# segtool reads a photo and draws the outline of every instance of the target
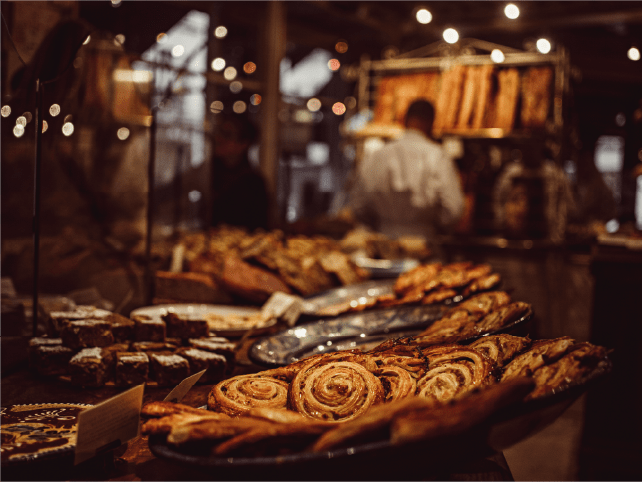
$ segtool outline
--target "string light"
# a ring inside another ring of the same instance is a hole
[[[50,106],[49,112],[52,117],[57,117],[55,116],[59,115],[61,110],[59,105],[58,104],[54,104]]]
[[[316,98],[310,98],[307,103],[307,107],[311,112],[315,112],[319,110],[320,109],[322,104],[320,100]]]
[[[215,101],[211,103],[210,108],[211,112],[217,114],[223,111],[224,107],[223,102],[219,101]]]
[[[167,34],[162,32],[163,33],[159,33],[156,38],[157,43],[162,44],[167,42],[168,41],[168,37]]]
[[[421,8],[423,9],[418,10],[416,14],[416,19],[419,23],[423,24],[427,24],[431,22],[432,20],[432,15],[427,9]]]
[[[344,53],[346,53],[348,49],[348,45],[345,41],[341,40],[336,43],[335,48],[336,51],[341,54]]]
[[[115,37],[115,40],[118,44],[123,45],[125,41],[125,35],[121,34],[117,34]]]
[[[236,101],[233,105],[233,111],[238,114],[241,114],[245,112],[247,107],[245,102],[240,100]]]
[[[497,63],[501,63],[505,60],[505,56],[503,52],[502,51],[498,49],[494,49],[491,53],[491,58],[493,62]]]
[[[518,17],[520,13],[519,8],[514,4],[507,4],[504,10],[504,12],[507,18],[512,19],[512,20],[518,18]]]
[[[225,60],[222,58],[216,58],[212,61],[211,66],[212,70],[216,71],[220,71],[224,69],[226,64]]]
[[[224,78],[227,80],[233,80],[236,78],[237,74],[237,70],[233,67],[227,67],[224,72]]]
[[[551,49],[551,45],[549,41],[543,38],[537,40],[536,45],[537,48],[540,53],[545,54],[549,53]]]
[[[229,87],[231,92],[236,94],[240,92],[243,88],[243,84],[239,81],[233,81],[230,85]]]
[[[46,120],[43,120],[42,134],[43,133],[45,133],[48,129],[48,124]]]
[[[459,34],[456,30],[452,28],[447,28],[449,29],[444,30],[443,35],[444,40],[448,43],[453,44],[457,42],[459,38]]]
[[[172,49],[171,53],[173,57],[180,57],[185,51],[185,49],[183,45],[179,44],[175,46]]]
[[[115,7],[119,7],[121,3],[121,0],[111,0],[112,6]]]
[[[246,62],[248,63],[244,64],[243,69],[246,74],[251,74],[255,72],[256,70],[256,64],[253,62]]]
[[[224,26],[218,26],[214,31],[215,38],[216,37],[220,39],[226,37],[226,36],[228,32],[227,28]]]
[[[635,47],[631,47],[628,51],[627,55],[629,59],[633,61],[637,61],[640,60],[641,56],[640,51]]]
[[[7,117],[11,114],[11,107],[8,105],[3,105],[0,111],[1,116],[6,118]]]
[[[24,126],[17,124],[13,129],[13,133],[15,137],[19,138],[23,135],[25,130],[24,127]]]
[[[68,137],[72,135],[74,131],[74,126],[71,122],[67,122],[63,125],[62,130],[63,134]]]
[[[117,136],[119,139],[124,141],[125,140],[129,137],[130,133],[130,131],[129,129],[125,127],[120,127],[117,132]]]
[[[23,116],[19,116],[16,120],[16,125],[21,125],[19,126],[25,127],[27,123],[27,121],[25,117]]]
[[[339,60],[337,59],[332,59],[328,61],[328,65],[329,69],[333,71],[337,71],[340,68],[341,64]]]
[[[332,109],[333,113],[339,116],[339,115],[343,115],[346,111],[346,107],[343,103],[339,102],[336,102],[332,107]]]
[[[261,95],[257,94],[253,94],[250,98],[250,103],[255,106],[259,105],[261,103],[262,99]]]

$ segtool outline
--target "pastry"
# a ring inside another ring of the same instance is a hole
[[[467,346],[483,354],[497,367],[502,367],[511,361],[515,355],[521,352],[531,345],[531,340],[527,337],[521,337],[505,334],[500,334],[483,337]]]
[[[214,386],[208,396],[208,409],[236,416],[248,412],[252,407],[287,408],[288,382],[273,377],[262,371],[256,374],[240,375],[223,381]]]

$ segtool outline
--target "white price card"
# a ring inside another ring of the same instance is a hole
[[[91,408],[81,411],[78,417],[77,438],[74,464],[78,464],[106,450],[117,447],[126,442],[138,436],[139,430],[140,414],[143,400],[144,384],[140,384]]]
[[[192,375],[185,379],[178,385],[167,395],[163,401],[177,403],[181,401],[185,395],[200,378],[204,374],[206,370],[203,370],[193,375]]]

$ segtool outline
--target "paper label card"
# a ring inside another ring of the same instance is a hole
[[[176,403],[180,402],[187,393],[192,387],[201,377],[205,372],[207,370],[203,370],[193,375],[192,375],[185,379],[178,385],[167,395],[163,401],[171,402]]]
[[[78,417],[77,438],[74,464],[78,464],[93,457],[103,451],[111,448],[115,448],[139,435],[140,414],[143,400],[144,384],[132,388],[93,407],[80,412]]]

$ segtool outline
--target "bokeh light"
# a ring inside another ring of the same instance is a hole
[[[511,4],[511,3],[506,5],[504,12],[507,18],[511,19],[515,19],[519,17],[520,12],[518,7],[514,4]]]
[[[27,121],[25,117],[23,116],[19,116],[16,120],[16,125],[20,125],[20,126],[24,127],[27,125]]]
[[[250,103],[255,106],[259,105],[260,104],[262,100],[262,96],[258,94],[253,94],[250,98]]]
[[[59,115],[61,110],[59,105],[58,104],[54,104],[50,106],[49,112],[52,117],[57,117],[55,116]]]
[[[240,92],[243,88],[243,84],[239,81],[233,81],[230,85],[229,87],[231,92],[236,94]]]
[[[65,117],[63,121],[63,123],[71,122],[73,118],[74,117],[70,114],[66,116]]]
[[[18,138],[22,137],[25,131],[24,126],[17,124],[19,125],[14,126],[13,131],[14,136]]]
[[[551,45],[549,41],[546,39],[542,38],[537,40],[536,45],[537,48],[540,53],[545,54],[549,53],[551,50]]]
[[[225,69],[223,74],[225,79],[228,80],[233,80],[235,79],[237,75],[237,71],[234,67],[230,66]]]
[[[357,100],[355,97],[351,96],[345,98],[344,102],[348,110],[353,109],[357,106]]]
[[[220,38],[220,39],[226,37],[226,36],[228,32],[227,28],[224,26],[218,26],[214,31],[214,33],[215,37]]]
[[[320,100],[316,98],[310,98],[307,103],[307,107],[311,112],[315,112],[319,110],[320,109],[322,104]]]
[[[452,28],[447,28],[449,29],[444,30],[443,35],[444,40],[448,43],[453,44],[457,42],[459,38],[459,34],[456,30]]]
[[[91,40],[91,36],[89,34],[85,40],[84,39],[83,45],[87,45],[90,41]]]
[[[423,9],[418,10],[416,14],[416,19],[419,23],[423,24],[427,24],[431,22],[432,20],[432,15],[427,9],[421,8]]]
[[[244,64],[243,69],[246,74],[251,74],[255,72],[256,70],[256,64],[253,62],[246,62],[248,63]]]
[[[117,34],[115,37],[116,42],[118,42],[118,44],[123,45],[125,41],[125,35],[121,34]]]
[[[628,51],[627,55],[629,59],[633,61],[637,61],[640,60],[641,56],[639,49],[635,47],[631,47]]]
[[[343,103],[339,102],[337,102],[332,106],[332,110],[334,114],[339,115],[343,115],[346,111],[346,107]]]
[[[185,50],[184,46],[180,44],[177,45],[172,48],[172,49],[171,53],[173,57],[179,57],[184,54]]]
[[[493,51],[492,49],[491,55],[490,55],[493,62],[497,63],[501,63],[505,60],[505,56],[503,52],[502,51],[498,49],[494,49]]]
[[[345,41],[341,40],[337,42],[335,46],[335,50],[339,53],[346,53],[348,49],[348,45]]]
[[[224,108],[224,106],[223,102],[219,101],[215,101],[211,103],[210,107],[210,111],[213,113],[217,114],[222,112]]]
[[[233,111],[238,114],[241,114],[245,112],[247,107],[246,103],[244,101],[238,100],[233,105]]]
[[[72,135],[74,131],[74,126],[71,122],[67,122],[63,125],[62,130],[63,134],[68,137]]]
[[[130,133],[130,130],[126,127],[122,127],[118,129],[117,133],[117,137],[121,140],[125,140],[129,137]]]
[[[0,111],[1,116],[6,118],[7,117],[11,114],[11,107],[8,105],[3,105]]]
[[[121,0],[111,0],[111,3],[113,7],[119,7],[121,3]]]
[[[212,70],[216,71],[220,71],[224,69],[226,64],[225,60],[222,58],[216,58],[212,61],[211,66]]]
[[[27,123],[31,122],[31,121],[33,117],[31,113],[29,112],[24,112],[23,115],[25,118],[27,122]]]
[[[339,60],[337,59],[332,59],[328,61],[328,65],[329,69],[333,71],[337,71],[340,68],[341,64]]]
[[[168,41],[168,37],[166,33],[162,32],[158,34],[156,38],[157,43],[162,44],[167,42]]]
[[[47,131],[48,129],[48,124],[46,120],[43,120],[43,124],[42,131],[43,133]]]

